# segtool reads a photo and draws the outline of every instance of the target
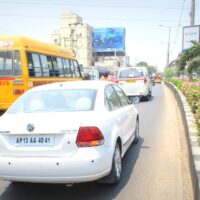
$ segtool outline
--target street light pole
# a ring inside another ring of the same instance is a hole
[[[168,40],[167,53],[166,66],[167,67],[169,67],[170,57],[170,46],[171,32],[171,27],[173,26],[169,26],[159,25],[159,27],[164,27],[168,28]]]
[[[169,67],[170,55],[170,42],[171,30],[171,26],[167,27],[169,28],[168,37],[168,42],[167,55],[166,67],[168,68]]]
[[[195,0],[192,0],[191,2],[191,6],[190,19],[190,25],[193,26],[194,26],[195,22]]]

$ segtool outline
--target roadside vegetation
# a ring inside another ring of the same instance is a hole
[[[167,67],[164,73],[164,75],[165,79],[173,84],[183,93],[187,100],[190,106],[194,116],[195,117],[198,130],[198,134],[200,137],[200,43],[194,41],[192,47],[186,51],[179,54],[177,60],[173,61],[168,68]]]

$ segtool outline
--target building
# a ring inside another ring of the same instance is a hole
[[[127,66],[129,62],[129,58],[126,54],[125,49],[125,28],[121,27],[98,28],[94,28],[91,26],[83,22],[83,19],[78,15],[74,13],[70,12],[66,12],[61,15],[60,21],[61,19],[61,24],[60,29],[54,31],[51,35],[52,41],[54,44],[62,46],[71,49],[74,53],[79,63],[83,65],[83,68],[87,69],[93,66],[101,72],[101,69],[109,71],[115,74],[118,68]]]
[[[54,44],[56,45],[61,46],[61,39],[60,30],[59,29],[55,29],[51,35],[51,39]]]
[[[93,38],[92,40],[93,27],[83,22],[82,18],[76,14],[71,12],[66,12],[61,15],[61,26],[59,30],[55,30],[51,35],[52,41],[54,44],[63,46],[64,47],[71,49],[74,53],[78,62],[84,66],[82,67],[88,67],[93,65],[94,64],[93,57]]]

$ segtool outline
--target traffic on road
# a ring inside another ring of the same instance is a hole
[[[199,199],[200,193],[198,185],[199,173],[198,164],[199,140],[200,123],[199,94],[200,61],[199,57],[200,47],[200,27],[199,23],[200,15],[195,10],[195,0],[185,1],[112,1],[87,1],[75,0],[71,2],[53,0],[49,1],[43,0],[9,0],[0,2],[1,12],[0,31],[0,200],[113,200],[188,200]]]
[[[182,200],[184,195],[187,200],[192,200],[192,186],[187,163],[186,141],[184,137],[180,114],[175,103],[175,99],[167,87],[163,84],[156,84],[153,88],[153,92],[150,101],[143,101],[135,105],[138,111],[140,123],[139,128],[140,132],[138,144],[130,146],[122,161],[121,178],[120,182],[113,187],[102,185],[95,181],[84,183],[77,183],[73,185],[69,184],[41,184],[25,183],[13,181],[13,182],[1,180],[0,185],[1,192],[0,196],[4,199],[26,200],[28,195],[33,199],[43,200],[56,199],[86,199],[90,200],[97,199],[134,199],[139,200],[156,199],[169,200],[167,199],[178,200]],[[20,156],[23,161],[22,153],[27,151],[26,160],[33,152],[33,147],[31,147],[32,152],[28,151],[28,146],[20,147],[17,153],[17,147],[10,147],[10,153]],[[23,168],[22,173],[27,174],[30,170],[34,168],[35,164],[26,168],[30,169]],[[6,167],[13,171],[16,161],[13,161]],[[45,147],[37,152],[43,151],[43,156]],[[49,125],[53,126],[53,121]],[[43,175],[47,173],[45,170]],[[86,192],[89,188],[90,192]],[[37,150],[40,147],[36,146]],[[45,158],[41,157],[42,161]],[[45,120],[40,118],[41,121]],[[18,121],[19,124],[23,123]],[[13,129],[10,125],[9,128]],[[46,166],[49,162],[45,163]],[[58,168],[63,166],[59,165]]]

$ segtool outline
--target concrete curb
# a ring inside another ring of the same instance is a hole
[[[189,162],[190,171],[192,180],[193,188],[194,199],[196,200],[200,200],[200,149],[198,141],[199,140],[197,134],[197,128],[193,114],[189,105],[186,100],[185,96],[172,84],[168,82],[163,82],[169,87],[175,96],[179,106],[182,116],[182,118],[186,135],[188,147]]]

